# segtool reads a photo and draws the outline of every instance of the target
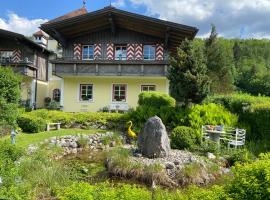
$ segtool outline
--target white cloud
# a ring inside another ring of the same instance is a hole
[[[270,32],[270,8],[270,0],[240,0],[242,1],[234,0],[165,0],[125,0],[130,2],[137,7],[142,6],[146,8],[146,15],[159,16],[159,18],[198,27],[200,30],[198,36],[203,37],[209,32],[211,22],[215,24],[220,34],[225,37],[239,37],[243,36],[246,37],[269,38]]]
[[[111,4],[113,5],[112,6],[119,8],[122,8],[126,6],[126,4],[125,0],[117,0]]]
[[[35,32],[37,31],[40,24],[44,23],[49,20],[45,19],[29,19],[22,17],[18,16],[16,13],[10,12],[7,15],[7,19],[1,18],[0,19],[0,28],[3,29],[15,32],[26,35],[26,36],[30,36]]]

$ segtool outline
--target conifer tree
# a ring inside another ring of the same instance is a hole
[[[207,63],[207,67],[209,72],[208,74],[211,80],[211,93],[228,93],[232,91],[234,87],[233,85],[234,83],[233,70],[234,66],[233,61],[233,54],[226,46],[222,45],[222,43],[220,39],[218,39],[218,35],[216,29],[216,28],[213,24],[210,36],[205,42],[205,52]]]
[[[201,47],[197,46],[189,40],[184,40],[180,46],[177,50],[176,56],[171,59],[171,66],[169,71],[168,78],[170,81],[170,87],[171,95],[179,102],[183,102],[187,105],[189,101],[196,103],[200,102],[206,97],[209,92],[209,79],[207,75],[207,68],[205,62],[203,51]]]

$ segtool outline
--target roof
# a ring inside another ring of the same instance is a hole
[[[129,12],[122,10],[109,6],[97,11],[87,13],[77,16],[65,19],[59,20],[53,20],[41,25],[41,29],[46,32],[52,37],[65,46],[65,41],[88,33],[95,32],[109,28],[113,29],[122,28],[163,39],[164,39],[164,43],[168,46],[170,50],[175,52],[177,48],[185,38],[189,39],[193,39],[198,32],[198,28],[171,22],[141,15]]]
[[[21,34],[9,31],[2,29],[0,29],[0,38],[4,38],[13,40],[21,42],[21,43],[30,47],[38,50],[44,52],[48,53],[52,53],[52,52],[45,48],[34,42],[30,39]]]
[[[33,34],[33,36],[39,36],[44,37],[48,39],[49,37],[49,35],[43,31],[41,30],[38,31]]]
[[[86,8],[84,7],[83,7],[79,9],[66,14],[62,16],[56,18],[45,23],[48,24],[60,21],[74,17],[79,16],[85,14],[89,13],[88,12]]]

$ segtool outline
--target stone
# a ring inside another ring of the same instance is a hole
[[[174,165],[180,165],[180,161],[176,160],[174,161]]]
[[[217,159],[216,158],[216,156],[212,153],[208,152],[207,154],[207,158],[211,160]]]
[[[69,144],[71,148],[77,148],[78,146],[78,144],[77,143],[73,141],[74,142],[70,142],[70,144]]]
[[[170,143],[168,135],[165,127],[162,121],[159,117],[155,116],[156,117],[149,118],[145,124],[143,130],[141,134],[139,134],[138,141],[138,145],[139,149],[143,156],[150,158],[166,157],[169,153],[171,149],[170,148]]]
[[[165,163],[166,169],[174,169],[175,166],[173,162],[167,162]]]

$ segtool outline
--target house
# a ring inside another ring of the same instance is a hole
[[[44,99],[47,95],[48,81],[48,76],[49,56],[53,53],[45,48],[44,44],[38,44],[34,42],[28,38],[20,34],[0,29],[0,66],[5,67],[12,67],[13,70],[21,74],[23,79],[21,85],[21,91],[22,89],[21,98],[22,102],[25,106],[34,107],[44,107]],[[40,41],[46,42],[43,40],[43,36],[40,36]]]
[[[98,111],[107,106],[110,110],[126,110],[137,106],[138,96],[142,91],[157,91],[165,93],[169,93],[169,82],[166,76],[169,65],[169,54],[174,54],[177,48],[185,38],[193,39],[198,31],[197,28],[144,16],[117,9],[110,6],[97,11],[87,13],[85,8],[80,9],[50,21],[41,25],[41,29],[60,43],[63,49],[62,57],[50,60],[53,70],[53,74],[61,79],[57,84],[59,88],[61,106],[65,112],[77,112]]]

